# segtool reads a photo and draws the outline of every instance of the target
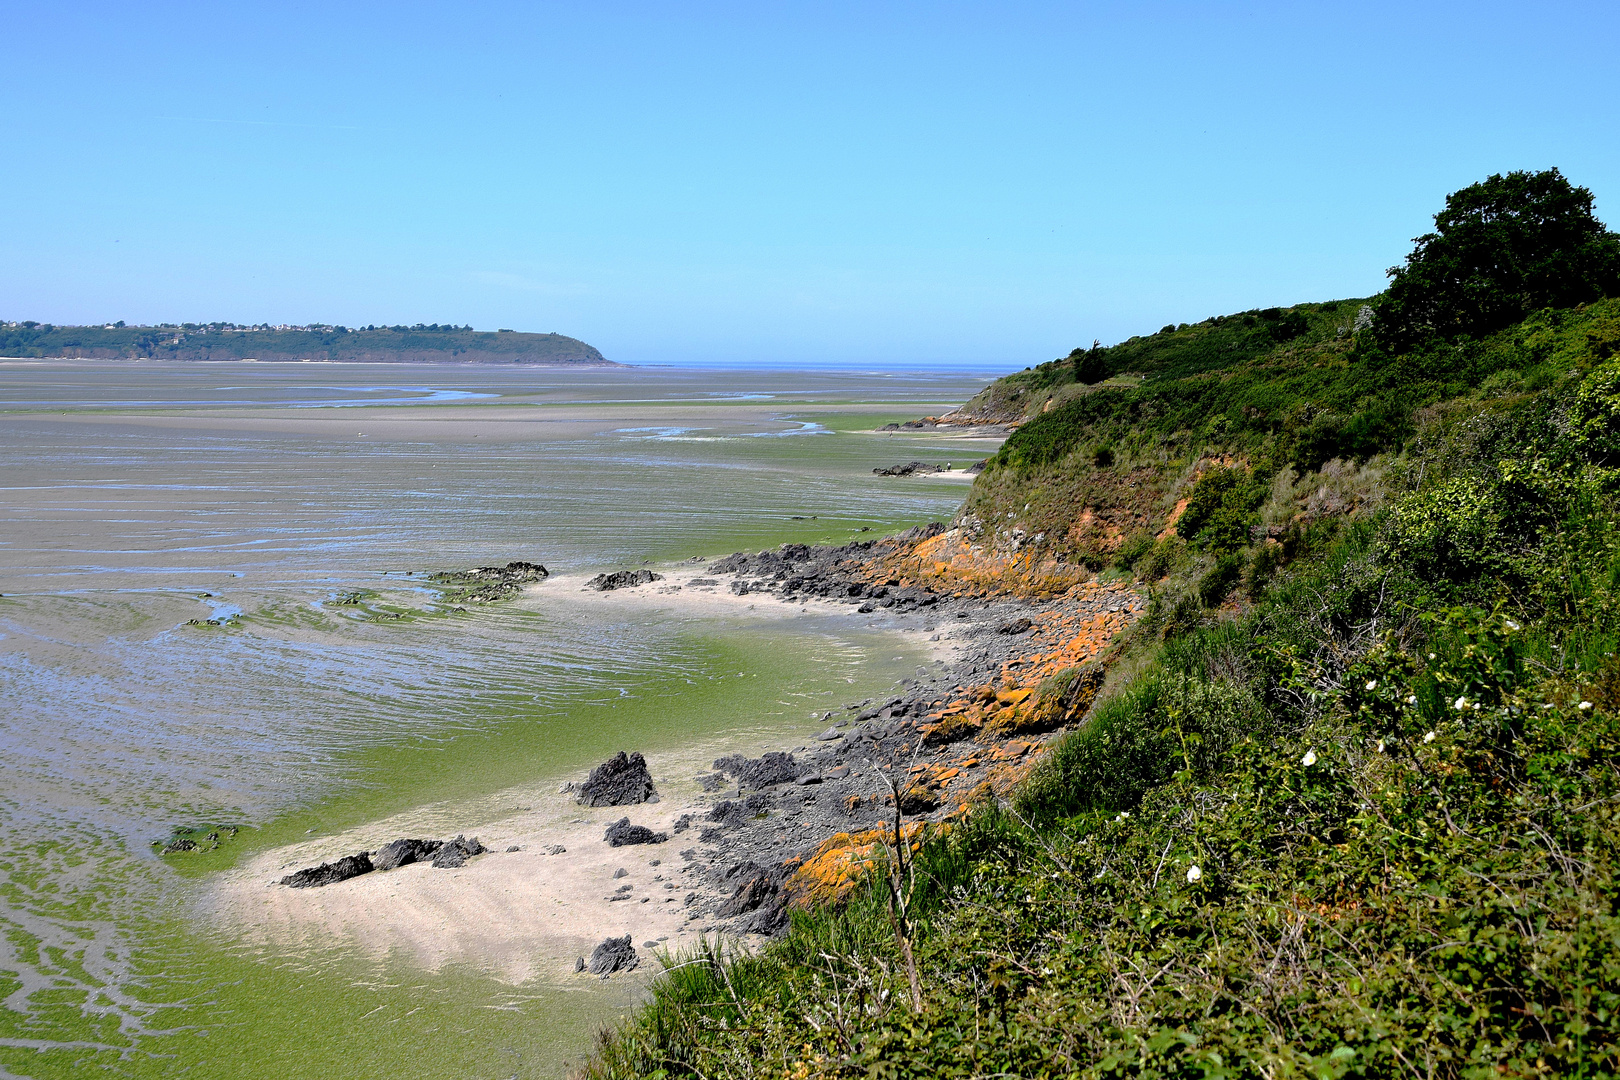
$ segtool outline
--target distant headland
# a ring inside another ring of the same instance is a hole
[[[192,361],[268,361],[516,363],[547,365],[623,366],[608,360],[592,345],[557,333],[530,333],[507,330],[477,331],[470,326],[423,324],[352,328],[334,325],[242,325],[225,322],[128,326],[123,322],[85,326],[55,325],[30,321],[0,321],[0,357],[51,359],[146,359]]]

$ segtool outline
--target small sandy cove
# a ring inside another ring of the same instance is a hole
[[[633,823],[668,832],[681,814],[708,811],[694,778],[724,753],[794,749],[794,745],[753,746],[721,740],[646,756],[662,801],[630,807],[585,808],[560,787],[584,778],[584,770],[537,779],[535,784],[470,801],[432,805],[260,854],[222,876],[208,902],[211,914],[248,943],[276,950],[355,945],[380,956],[410,960],[431,969],[462,965],[515,985],[535,978],[565,983],[589,977],[574,973],[575,964],[606,937],[629,934],[645,961],[647,941],[669,949],[697,940],[703,921],[688,922],[686,896],[699,889],[703,865],[679,854],[697,844],[695,828],[661,844],[612,847],[603,840],[606,826],[627,814]],[[603,594],[583,589],[588,575],[557,575],[532,587],[530,601],[663,610],[678,616],[748,616],[777,619],[803,612],[854,620],[849,607],[823,601],[787,606],[770,595],[734,595],[724,586],[691,585],[703,562],[656,567],[665,580]],[[447,839],[464,831],[491,850],[455,870],[418,863],[317,888],[292,889],[277,884],[285,874],[402,838]],[[896,629],[940,659],[950,643]],[[805,737],[815,729],[807,717]]]

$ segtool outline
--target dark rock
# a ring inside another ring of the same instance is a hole
[[[586,583],[586,588],[598,591],[611,591],[621,588],[638,586],[664,579],[664,576],[643,568],[631,571],[629,570],[600,574]]]
[[[738,827],[768,811],[772,805],[770,796],[762,792],[754,792],[744,799],[735,801],[724,800],[714,806],[706,817],[710,821],[732,828]]]
[[[817,773],[812,773],[798,777],[795,783],[799,786],[806,786],[815,785],[823,783],[823,777]]]
[[[997,629],[997,633],[1008,635],[1018,635],[1030,630],[1033,624],[1029,618],[1020,618],[1000,625]]]
[[[576,959],[574,970],[577,973],[585,971],[587,966],[583,956]]]
[[[937,808],[941,801],[936,791],[919,785],[915,785],[900,794],[899,807],[902,813],[910,815],[926,813]]]
[[[566,847],[561,844],[553,844],[547,846],[544,850],[546,854],[551,855],[561,854],[566,852]]]
[[[657,795],[644,758],[640,753],[625,754],[622,750],[613,758],[594,769],[587,780],[577,788],[576,800],[586,806],[616,806],[640,804]]]
[[[923,525],[913,527],[899,534],[896,539],[902,541],[924,541],[945,532],[945,524],[936,521]]]
[[[717,910],[715,915],[720,918],[730,918],[756,909],[776,894],[778,888],[765,873],[749,877]]]
[[[381,871],[391,870],[420,860],[437,852],[442,846],[442,842],[435,840],[407,839],[402,838],[389,843],[377,851],[373,860],[374,869]]]
[[[990,459],[982,459],[967,467],[966,472],[975,475],[982,473],[987,465]]]
[[[918,461],[913,461],[905,464],[873,469],[874,474],[882,476],[894,476],[925,475],[947,471],[944,465],[934,465]]]
[[[507,854],[508,853],[518,852],[522,850],[519,845],[510,845],[506,850]]]
[[[614,847],[666,842],[669,838],[669,834],[656,832],[644,826],[632,825],[627,816],[607,827],[605,839]]]
[[[716,772],[697,776],[697,781],[704,792],[709,793],[719,791],[725,784],[725,773]]]
[[[443,844],[434,855],[431,865],[436,868],[458,868],[465,865],[468,858],[484,853],[488,851],[480,842],[477,836],[468,841],[463,835],[458,834],[456,838]]]
[[[594,949],[586,969],[591,975],[608,975],[614,972],[633,970],[639,962],[631,935],[627,934],[620,938],[607,938]]]
[[[304,869],[282,878],[280,884],[293,888],[319,887],[346,880],[372,871],[374,867],[368,854],[364,852],[344,857],[332,863],[323,863],[316,867]]]
[[[756,789],[769,787],[795,779],[801,770],[791,754],[779,752],[768,752],[758,759],[747,759],[739,753],[715,760],[713,764],[714,768],[732,775],[742,785]]]

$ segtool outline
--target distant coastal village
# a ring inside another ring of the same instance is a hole
[[[479,332],[469,325],[429,324],[351,327],[325,324],[239,324],[227,322],[128,325],[123,321],[83,326],[64,326],[30,320],[0,321],[0,357],[22,359],[134,359],[196,361],[452,362],[616,366],[590,344],[558,333],[529,333],[506,329]]]

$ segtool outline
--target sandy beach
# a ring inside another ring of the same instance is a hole
[[[565,786],[584,775],[553,775],[468,803],[428,805],[363,825],[261,853],[221,876],[205,904],[205,914],[233,934],[273,952],[344,944],[433,968],[464,965],[514,985],[533,980],[580,980],[574,964],[605,937],[629,934],[645,958],[647,944],[678,949],[712,926],[693,909],[710,909],[722,895],[704,876],[711,866],[691,857],[696,832],[673,833],[681,815],[701,816],[734,790],[705,793],[696,781],[720,754],[785,749],[802,753],[821,724],[806,722],[806,745],[752,747],[719,740],[646,756],[660,801],[632,807],[581,807]],[[815,597],[787,605],[771,594],[738,594],[707,573],[705,560],[649,567],[663,578],[650,584],[600,593],[585,587],[591,574],[556,575],[528,587],[523,602],[610,608],[672,618],[833,618],[872,627],[872,620],[843,604]],[[446,839],[460,833],[475,834],[490,851],[457,869],[440,869],[418,863],[317,888],[291,889],[277,883],[287,874],[404,837]],[[962,630],[895,619],[891,632],[942,668]],[[673,837],[664,843],[612,848],[603,837],[608,824],[624,817]],[[805,841],[818,839],[805,824]]]

